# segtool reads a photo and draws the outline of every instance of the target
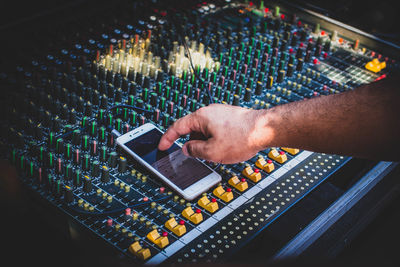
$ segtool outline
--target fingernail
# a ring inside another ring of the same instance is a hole
[[[189,152],[188,154],[187,146],[183,146],[182,149],[183,154],[188,157],[189,157]]]

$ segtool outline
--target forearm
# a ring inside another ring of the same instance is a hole
[[[262,111],[266,123],[265,130],[268,136],[265,146],[286,146],[327,153],[342,154],[374,159],[399,160],[400,140],[400,90],[397,79],[392,81],[388,79],[363,86],[352,91],[340,94],[320,97],[275,107],[269,110]]]

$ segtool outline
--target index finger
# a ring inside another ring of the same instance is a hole
[[[196,130],[196,126],[197,124],[194,119],[193,113],[190,114],[178,120],[171,126],[169,128],[164,134],[160,140],[158,147],[159,150],[166,150],[171,147],[175,140],[177,140],[180,136],[188,134]]]

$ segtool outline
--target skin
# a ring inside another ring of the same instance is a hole
[[[159,145],[160,150],[167,150],[178,137],[190,134],[191,140],[185,143],[182,149],[184,154],[220,163],[229,164],[244,161],[254,156],[258,151],[271,147],[290,147],[325,153],[346,155],[364,158],[395,161],[400,160],[400,79],[395,77],[385,79],[362,86],[354,90],[334,95],[324,96],[278,106],[267,110],[254,110],[222,104],[213,104],[202,108],[176,121],[166,132],[161,139]]]

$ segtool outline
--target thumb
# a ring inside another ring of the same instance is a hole
[[[186,142],[182,148],[183,152],[186,156],[188,156],[205,159],[205,160],[209,160],[209,153],[207,148],[208,142],[207,140],[192,140],[187,142]]]

